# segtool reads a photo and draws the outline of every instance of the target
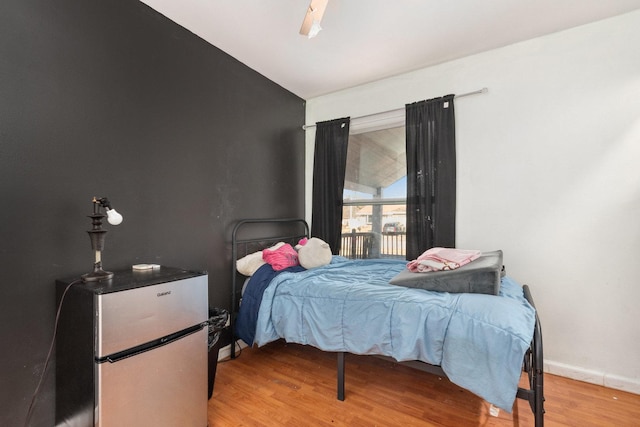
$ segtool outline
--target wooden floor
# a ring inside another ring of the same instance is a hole
[[[218,363],[213,396],[209,403],[208,417],[209,427],[238,426],[403,426],[533,426],[533,417],[527,402],[518,399],[511,414],[500,410],[497,417],[490,415],[490,405],[478,397],[440,377],[394,364],[371,356],[346,355],[346,401],[336,401],[336,354],[319,351],[313,347],[277,342],[261,348],[244,349],[238,359]],[[640,426],[640,396],[547,374],[545,378],[545,426]]]

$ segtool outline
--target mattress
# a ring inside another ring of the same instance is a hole
[[[433,291],[457,293],[476,293],[494,295],[498,295],[500,291],[501,278],[504,274],[503,263],[503,254],[501,250],[482,253],[479,258],[455,270],[430,272],[411,272],[407,268],[391,279],[389,283],[396,285]]]

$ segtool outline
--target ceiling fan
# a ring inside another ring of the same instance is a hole
[[[311,0],[309,5],[300,30],[300,34],[308,37],[309,38],[315,37],[322,29],[320,23],[324,14],[328,1],[329,0]]]

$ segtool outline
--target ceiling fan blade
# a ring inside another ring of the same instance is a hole
[[[320,24],[326,8],[328,0],[312,0],[309,5],[300,30],[300,34],[307,36],[310,38],[315,36],[321,30]]]

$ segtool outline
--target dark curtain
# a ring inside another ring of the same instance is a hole
[[[415,259],[426,250],[432,247],[455,247],[456,185],[456,160],[455,143],[454,94],[406,105],[406,144],[407,166],[407,235],[406,248],[408,261]]]
[[[333,254],[338,254],[340,249],[344,180],[345,176],[348,140],[350,123],[350,117],[322,122],[317,122],[316,127],[313,177],[312,210],[312,222],[311,235],[320,238],[329,244]]]

